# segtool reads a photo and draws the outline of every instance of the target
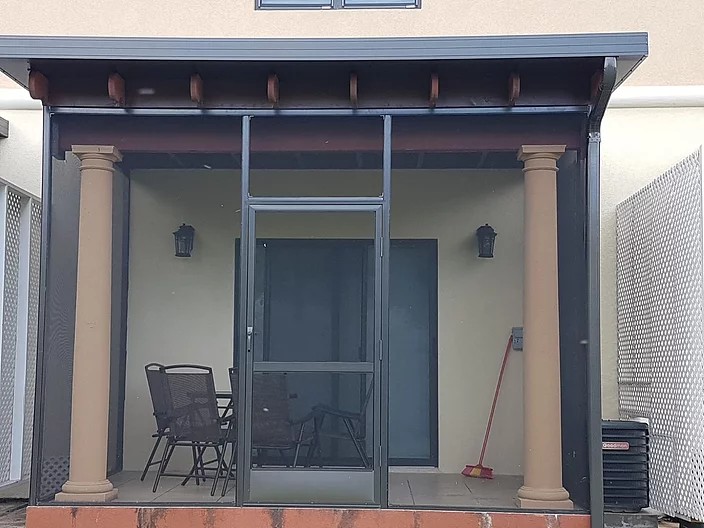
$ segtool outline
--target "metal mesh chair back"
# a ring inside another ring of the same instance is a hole
[[[237,414],[238,410],[239,382],[239,373],[237,369],[230,367],[229,370],[229,376],[230,384],[232,395],[232,405],[233,413]]]
[[[277,373],[254,373],[252,387],[252,447],[257,448],[286,448],[291,446],[294,441],[295,434],[291,425],[289,410],[289,395],[286,375]]]
[[[216,442],[222,437],[221,426],[212,369],[208,367],[192,365],[175,365],[163,367],[169,396],[169,426],[172,434],[179,440],[203,442]]]
[[[156,422],[157,432],[162,433],[168,428],[169,422],[168,416],[169,406],[169,396],[167,390],[163,369],[163,365],[156,363],[150,363],[145,366],[145,371],[149,390],[153,408],[153,412]]]

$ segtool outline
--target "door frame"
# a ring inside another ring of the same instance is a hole
[[[250,194],[250,145],[252,116],[242,116],[241,205],[241,227],[239,265],[240,284],[247,286],[239,289],[236,349],[247,352],[235,358],[233,352],[233,364],[237,363],[239,378],[238,411],[238,448],[237,456],[235,504],[239,506],[253,504],[244,499],[249,496],[251,473],[251,441],[247,429],[251,419],[251,408],[250,404],[253,364],[251,351],[248,345],[248,328],[253,320],[252,304],[254,281],[253,273],[256,253],[255,218],[257,212],[367,212],[375,214],[375,244],[378,249],[377,263],[378,275],[375,279],[375,302],[379,310],[375,315],[375,355],[373,369],[374,376],[375,430],[373,465],[374,477],[374,506],[388,508],[388,329],[390,226],[391,172],[391,115],[378,114],[378,118],[383,119],[383,160],[382,167],[383,191],[381,197],[255,197]],[[333,113],[326,115],[332,119],[346,114]],[[331,504],[331,506],[359,506],[359,504]],[[286,116],[275,116],[285,120]]]

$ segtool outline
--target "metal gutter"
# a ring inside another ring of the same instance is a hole
[[[0,118],[0,139],[9,137],[9,122],[5,119],[1,117]]]
[[[603,80],[595,102],[588,116],[587,173],[587,229],[588,309],[588,335],[586,340],[588,399],[589,465],[591,528],[604,528],[603,468],[602,447],[601,374],[600,323],[600,161],[601,123],[608,103],[617,80],[617,60],[613,57],[605,57]]]

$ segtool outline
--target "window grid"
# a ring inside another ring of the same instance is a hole
[[[421,0],[256,0],[256,9],[267,10],[280,10],[327,9],[363,9],[367,8],[386,9],[391,9],[420,8]]]

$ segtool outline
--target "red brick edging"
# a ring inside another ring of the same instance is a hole
[[[141,508],[122,506],[37,506],[28,508],[26,528],[269,528],[589,528],[590,516],[585,514],[552,514],[519,512],[506,513],[423,510],[301,508],[173,507],[149,507]]]

